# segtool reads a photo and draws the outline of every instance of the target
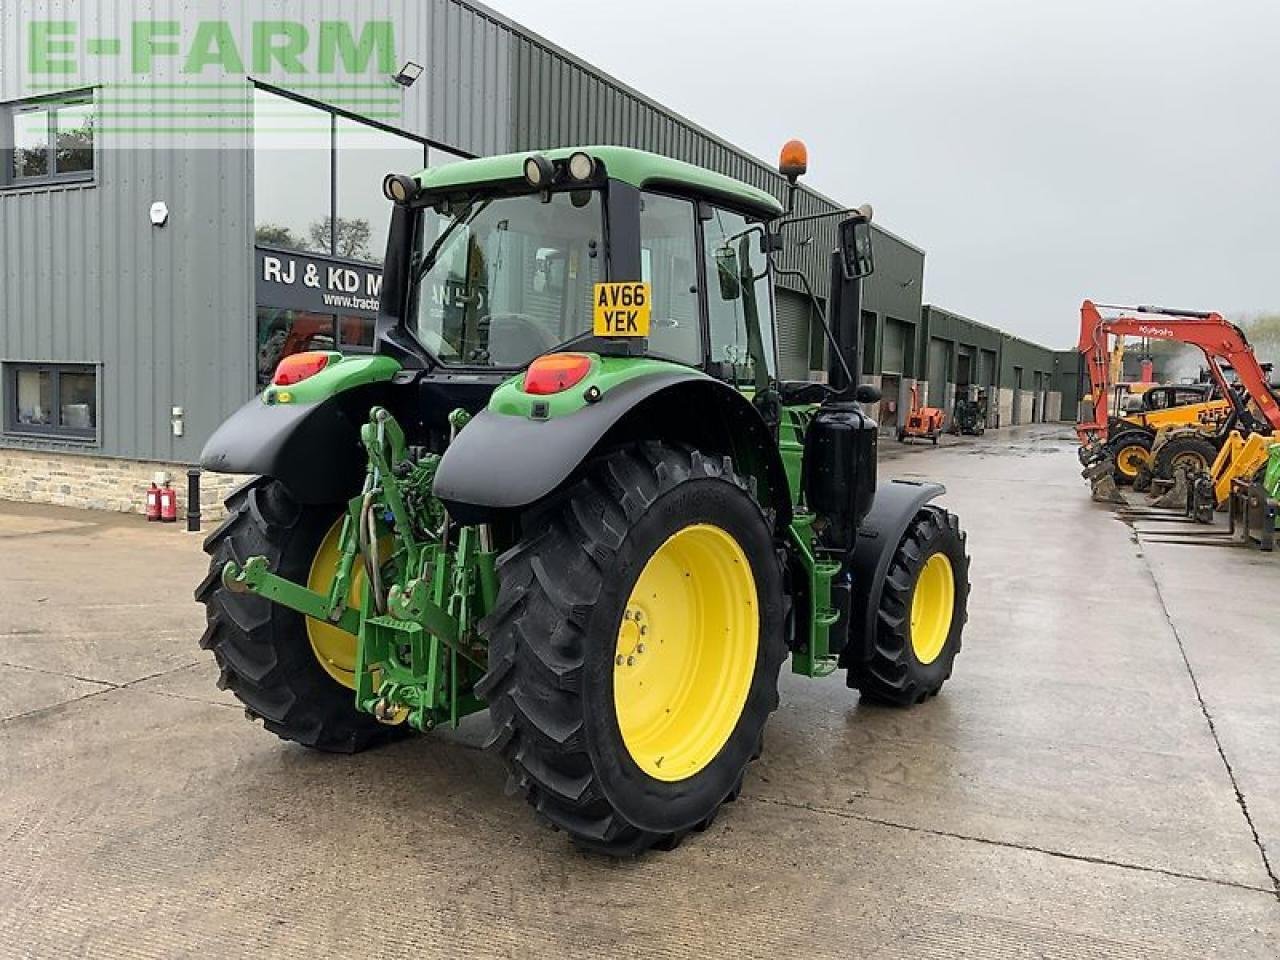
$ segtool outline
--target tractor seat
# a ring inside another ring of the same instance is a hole
[[[821,403],[827,396],[829,391],[827,385],[817,381],[783,380],[776,383],[782,405],[814,404]]]

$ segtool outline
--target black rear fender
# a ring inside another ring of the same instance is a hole
[[[710,455],[731,456],[739,472],[754,478],[761,505],[776,510],[780,526],[790,520],[790,503],[785,473],[777,444],[757,410],[738,390],[691,370],[687,373],[660,373],[630,381],[606,392],[601,400],[567,416],[544,420],[484,411],[475,417],[448,447],[437,472],[434,490],[457,520],[466,523],[483,522],[530,508],[569,483],[596,453],[627,442],[649,440],[689,444]]]
[[[383,382],[356,387],[314,404],[266,404],[258,396],[242,406],[216,430],[200,453],[201,468],[214,472],[268,476],[282,482],[300,503],[313,504],[342,502],[359,492],[366,465],[359,432],[373,405],[391,405],[392,384]]]

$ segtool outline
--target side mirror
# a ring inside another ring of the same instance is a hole
[[[867,384],[861,384],[855,390],[854,399],[860,403],[871,403],[878,402],[882,396],[881,390],[873,385]]]
[[[858,214],[841,222],[838,229],[839,252],[844,278],[848,280],[863,278],[872,274],[874,270],[871,223],[869,216]]]
[[[721,300],[730,301],[739,299],[741,292],[740,270],[736,253],[731,247],[725,246],[716,250],[714,256],[716,264]]]

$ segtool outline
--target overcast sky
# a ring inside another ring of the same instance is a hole
[[[1154,303],[1235,313],[1280,309],[1280,3],[1275,0],[799,0],[763,3],[758,0],[596,0],[588,4],[530,0],[487,0],[494,8],[730,141],[769,161],[792,135],[806,140],[810,153],[809,185],[844,203],[873,202],[877,221],[927,250],[924,300],[1056,347],[1074,343],[1081,298],[1116,303]]]

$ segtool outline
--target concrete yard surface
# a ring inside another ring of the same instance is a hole
[[[486,719],[349,758],[315,754],[266,734],[216,684],[212,658],[197,647],[204,615],[190,593],[207,568],[198,537],[124,516],[0,502],[0,958],[133,957],[996,957],[1280,957],[1280,598],[1280,557],[1170,535],[1173,524],[1091,503],[1065,426],[1014,428],[925,447],[883,442],[881,476],[941,479],[970,537],[972,593],[964,648],[940,697],[908,712],[861,705],[839,675],[813,682],[783,672],[781,704],[740,799],[675,851],[615,862],[578,852],[505,791],[499,760],[482,750]]]

